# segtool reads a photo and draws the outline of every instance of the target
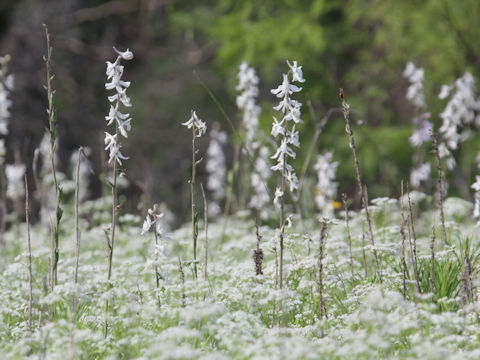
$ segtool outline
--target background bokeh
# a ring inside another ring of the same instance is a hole
[[[180,124],[188,119],[192,107],[209,124],[216,122],[231,134],[231,129],[198,78],[213,92],[234,122],[239,123],[240,114],[235,105],[236,76],[239,64],[245,60],[255,67],[260,78],[261,127],[269,134],[275,100],[269,90],[280,83],[286,59],[297,60],[303,67],[306,80],[301,96],[301,102],[311,101],[319,117],[338,104],[337,90],[342,86],[359,125],[355,129],[365,181],[369,186],[370,198],[398,194],[400,179],[408,179],[413,151],[408,141],[412,131],[413,106],[404,98],[408,84],[401,74],[409,60],[425,70],[425,93],[429,111],[437,128],[440,122],[438,116],[446,102],[437,99],[441,84],[450,84],[468,70],[477,78],[480,74],[480,2],[476,0],[262,0],[206,0],[112,0],[108,1],[76,0],[5,0],[0,3],[0,53],[13,56],[9,68],[16,78],[9,137],[7,141],[7,162],[19,161],[31,164],[34,150],[40,142],[47,124],[44,55],[47,51],[43,23],[48,25],[53,41],[53,63],[58,114],[60,169],[69,174],[69,155],[81,145],[92,148],[91,159],[96,175],[92,177],[91,197],[102,195],[103,186],[99,176],[104,168],[103,132],[106,128],[104,117],[109,111],[105,88],[105,61],[116,58],[111,46],[134,51],[135,59],[126,64],[124,79],[133,81],[129,92],[133,105],[132,133],[124,143],[125,152],[130,158],[124,165],[131,185],[127,190],[130,210],[143,210],[154,202],[165,202],[181,219],[189,214],[190,133]],[[354,171],[343,120],[339,115],[332,117],[320,139],[318,150],[330,149],[340,164],[338,171],[339,192],[355,193]],[[478,136],[473,136],[455,155],[460,166],[448,177],[452,179],[450,193],[470,198],[469,185],[477,170],[473,161],[478,150]],[[297,164],[300,168],[313,132],[310,114],[304,106],[304,124],[300,127],[302,144]],[[205,152],[208,138],[200,140],[200,151]],[[200,181],[204,181],[204,167],[199,166]],[[231,163],[231,149],[226,152]]]

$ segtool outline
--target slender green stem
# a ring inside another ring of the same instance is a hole
[[[32,264],[31,242],[30,238],[29,203],[29,198],[28,181],[26,173],[25,176],[25,192],[26,196],[25,209],[26,218],[27,234],[28,258],[29,282],[29,306],[28,329],[30,333],[32,330],[32,322],[33,292],[32,287],[33,287]]]
[[[49,116],[50,151],[50,164],[54,185],[55,192],[56,196],[55,221],[53,232],[53,248],[52,252],[53,256],[51,264],[52,268],[51,273],[52,274],[51,285],[52,291],[57,282],[57,270],[59,258],[59,234],[60,220],[62,215],[62,211],[60,207],[61,193],[57,180],[55,162],[55,150],[56,146],[55,143],[57,135],[56,120],[56,112],[53,103],[54,94],[55,92],[52,87],[52,81],[54,76],[51,72],[51,63],[52,49],[49,32],[47,26],[44,24],[47,42],[47,55],[45,58],[47,83],[46,87],[48,99],[48,106],[47,113]]]
[[[193,124],[192,129],[192,175],[190,184],[191,186],[191,207],[192,229],[193,249],[194,271],[194,278],[197,279],[197,266],[196,259],[197,237],[197,228],[195,200],[195,189],[196,167],[196,155],[195,142],[196,136],[195,131],[195,127]]]

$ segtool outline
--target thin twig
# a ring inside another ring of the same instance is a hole
[[[366,279],[368,275],[368,264],[366,259],[365,242],[365,222],[362,222],[362,254],[364,266],[365,278]]]
[[[256,249],[254,251],[253,257],[255,265],[256,275],[263,275],[262,267],[264,254],[263,255],[263,250],[264,249],[260,248],[260,243],[262,239],[262,237],[259,233],[259,227],[257,222],[255,222],[256,233],[257,241]]]
[[[50,35],[48,31],[48,27],[44,24],[47,43],[47,55],[44,59],[46,66],[46,73],[47,83],[46,87],[48,99],[48,106],[47,113],[49,117],[50,149],[50,163],[56,198],[55,221],[53,232],[53,245],[52,272],[51,287],[52,291],[57,282],[57,270],[59,258],[59,234],[60,220],[62,216],[62,210],[60,207],[61,195],[61,190],[58,184],[57,180],[55,162],[55,151],[56,147],[55,143],[57,136],[56,113],[53,103],[55,92],[52,87],[52,81],[55,75],[51,73],[51,65],[52,49]]]
[[[31,332],[32,330],[33,296],[33,286],[32,263],[32,254],[31,250],[30,229],[29,203],[29,194],[27,174],[26,173],[24,177],[25,181],[25,191],[26,195],[25,210],[26,217],[27,235],[28,257],[29,281],[29,308],[28,327],[28,331]]]
[[[182,302],[182,307],[185,307],[186,305],[185,286],[185,274],[183,270],[182,262],[180,258],[181,257],[178,257],[178,261],[179,265],[178,269],[181,276],[182,292],[181,296]]]
[[[406,285],[406,269],[405,248],[406,236],[405,232],[405,228],[406,222],[404,212],[404,205],[403,198],[404,194],[403,183],[403,179],[401,182],[401,196],[400,200],[401,218],[401,222],[400,231],[402,239],[402,272],[403,294],[403,298],[406,299],[406,294],[407,290]]]
[[[324,217],[320,233],[319,244],[318,272],[319,300],[319,304],[320,320],[327,316],[326,306],[324,301],[323,292],[323,270],[324,248],[324,244],[326,235],[327,227],[327,222]],[[322,328],[322,337],[323,335],[323,326]]]
[[[194,275],[195,281],[197,278],[197,270],[196,255],[197,241],[198,229],[197,216],[195,204],[195,191],[196,169],[196,164],[197,166],[196,157],[195,141],[196,137],[196,127],[192,124],[192,172],[190,184],[191,186],[191,209],[192,231],[193,249],[194,271]]]
[[[367,224],[369,228],[369,231],[372,244],[377,274],[379,281],[380,285],[382,285],[383,281],[381,264],[380,263],[378,257],[376,246],[373,235],[372,224],[368,208],[368,194],[367,187],[368,186],[364,185],[364,189],[363,198],[365,213],[366,211]]]
[[[81,158],[83,151],[83,147],[80,146],[78,150],[77,168],[75,184],[75,222],[76,236],[75,259],[75,263],[74,282],[76,286],[78,283],[78,274],[79,262],[80,242],[79,219],[79,180],[80,174]],[[76,323],[77,310],[78,306],[78,300],[77,295],[75,292],[73,303],[73,322]]]
[[[447,243],[447,237],[445,224],[444,209],[443,199],[444,193],[443,172],[441,164],[441,160],[438,145],[437,137],[435,133],[431,130],[431,136],[433,144],[433,151],[435,155],[437,162],[437,170],[438,178],[437,180],[438,188],[437,190],[439,194],[440,212],[441,221],[442,227],[443,238],[445,243]]]
[[[350,124],[350,107],[345,100],[343,88],[339,88],[339,96],[342,102],[343,115],[345,120],[345,130],[349,136],[350,141],[349,145],[352,150],[354,159],[354,164],[356,175],[358,189],[358,193],[362,201],[363,208],[365,209],[365,213],[371,241],[372,242],[374,257],[375,258],[377,274],[379,279],[380,285],[382,285],[382,273],[378,259],[375,243],[372,226],[372,222],[370,216],[368,206],[368,193],[367,186],[362,183],[361,173],[353,131]]]
[[[434,291],[435,283],[434,271],[435,269],[435,221],[433,221],[432,227],[431,238],[430,251],[431,249],[430,269],[429,290],[432,295],[432,302],[433,300]]]
[[[344,205],[346,216],[347,237],[349,249],[350,263],[351,276],[352,288],[354,284],[354,269],[353,260],[352,245],[352,241],[349,224],[349,220],[348,205],[347,196],[344,192],[342,195],[342,200]]]
[[[204,209],[204,217],[205,235],[204,248],[205,252],[204,261],[204,279],[207,280],[208,275],[207,271],[208,259],[208,206],[204,189],[202,182],[200,184],[203,199]]]
[[[416,287],[418,293],[420,293],[420,287],[418,273],[418,268],[417,247],[417,240],[415,231],[414,226],[414,219],[412,207],[412,202],[410,196],[409,188],[409,184],[407,180],[406,187],[407,193],[409,206],[410,218],[410,224],[412,232],[413,238],[413,245],[412,254],[413,260],[412,258],[415,279]]]

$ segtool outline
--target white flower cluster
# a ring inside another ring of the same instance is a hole
[[[105,117],[108,126],[115,122],[116,129],[115,134],[105,133],[105,150],[109,150],[109,158],[108,162],[116,161],[121,165],[121,160],[129,159],[120,152],[122,145],[118,141],[118,132],[127,139],[128,133],[131,129],[131,119],[129,114],[123,114],[120,110],[120,104],[126,107],[132,107],[130,99],[126,94],[126,90],[130,86],[130,82],[121,80],[124,68],[121,64],[121,60],[129,60],[133,59],[133,53],[127,49],[125,52],[121,52],[114,48],[115,51],[118,55],[114,63],[107,61],[107,68],[106,73],[108,82],[104,85],[107,90],[116,90],[115,94],[108,97],[109,102],[113,104],[110,105],[109,115]]]
[[[336,177],[336,173],[339,163],[333,160],[333,156],[331,152],[326,152],[325,154],[317,156],[317,160],[314,166],[314,169],[317,173],[318,182],[315,188],[315,202],[318,208],[321,212],[323,216],[332,216],[334,208],[332,200],[334,199],[337,193],[338,183],[334,181]]]
[[[258,96],[259,92],[258,86],[259,80],[254,69],[244,62],[240,66],[238,76],[237,74],[238,83],[236,90],[241,92],[236,99],[237,106],[243,113],[242,119],[246,132],[245,146],[250,153],[260,145],[257,141],[256,142],[259,123],[259,117],[261,113],[261,108],[256,103],[256,97]]]
[[[187,122],[181,124],[183,125],[190,129],[191,128],[193,127],[195,134],[196,137],[199,137],[206,133],[207,127],[205,122],[198,118],[195,111],[192,110],[191,116]]]
[[[210,141],[207,152],[206,170],[208,174],[207,189],[211,191],[213,200],[209,209],[209,210],[212,215],[216,215],[220,213],[220,202],[225,196],[225,191],[226,173],[227,173],[224,153],[223,148],[227,142],[227,136],[226,132],[218,130],[218,126],[214,126],[210,133]]]
[[[291,83],[296,82],[305,83],[300,65],[299,67],[295,60],[292,65],[287,59],[290,70],[287,74],[283,74],[283,83],[277,88],[270,91],[281,99],[278,105],[274,109],[282,113],[282,118],[279,122],[276,117],[273,117],[274,121],[271,132],[271,135],[276,138],[281,134],[281,142],[276,152],[271,158],[277,160],[277,164],[270,168],[274,171],[278,171],[282,173],[290,187],[290,192],[298,188],[298,179],[292,166],[287,163],[288,158],[295,158],[296,154],[291,146],[298,147],[300,146],[298,131],[295,130],[295,125],[301,122],[301,103],[291,98],[291,94],[299,92],[303,89]],[[280,198],[284,196],[283,189],[276,188],[274,204],[278,205]],[[293,123],[290,129],[288,125]],[[291,81],[288,77],[291,76]]]
[[[24,164],[7,164],[5,168],[5,172],[7,183],[7,187],[6,196],[13,200],[17,200],[22,198],[25,194],[24,175],[25,175],[26,167]]]
[[[414,132],[409,139],[410,144],[415,148],[419,148],[426,142],[430,140],[431,132],[433,128],[433,124],[429,120],[431,116],[430,112],[425,112],[426,106],[423,83],[424,79],[424,71],[422,68],[418,68],[411,62],[409,62],[403,74],[405,78],[409,81],[410,85],[407,91],[406,97],[415,107],[417,114],[412,120],[415,126]],[[421,182],[427,181],[430,177],[430,163],[422,163],[423,156],[418,156],[417,152],[417,167],[412,170],[410,174],[410,182],[412,186],[417,187],[419,186]]]
[[[467,72],[453,84],[449,86],[443,85],[439,95],[439,99],[443,99],[450,98],[444,110],[440,115],[442,121],[442,125],[439,131],[442,136],[442,144],[439,144],[440,156],[446,159],[448,169],[452,170],[456,164],[451,151],[457,149],[458,143],[464,140],[469,136],[467,131],[460,135],[459,129],[469,125],[473,125],[480,129],[480,100],[476,98],[475,80],[471,74]]]
[[[475,200],[473,213],[473,217],[478,220],[477,225],[477,226],[480,225],[480,176],[476,175],[476,180],[471,186],[471,188],[475,190],[474,199]]]
[[[431,169],[431,164],[429,163],[424,163],[418,167],[413,169],[410,174],[410,183],[413,187],[417,187],[421,184],[420,183],[429,179],[430,179]]]
[[[267,218],[269,214],[268,210],[265,205],[270,202],[270,196],[266,187],[266,184],[271,175],[271,171],[268,158],[269,154],[269,149],[263,145],[259,150],[254,165],[254,170],[251,175],[252,195],[249,203],[249,207],[255,209],[260,212],[259,216],[263,219]]]
[[[10,111],[11,101],[9,98],[10,93],[14,90],[14,78],[13,74],[7,75],[7,66],[11,56],[7,55],[0,58],[0,125],[0,135],[4,136],[8,134],[8,124],[10,116]],[[6,152],[4,139],[2,138],[0,141],[0,165],[4,163]]]
[[[423,89],[424,71],[422,68],[418,68],[411,62],[409,62],[406,67],[402,75],[409,80],[410,85],[407,91],[406,98],[412,102],[417,108],[425,108],[426,104]]]

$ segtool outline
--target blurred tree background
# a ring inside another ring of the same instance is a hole
[[[320,118],[330,108],[339,106],[337,90],[342,87],[358,124],[355,129],[365,180],[369,187],[370,197],[398,195],[400,179],[408,179],[413,151],[408,141],[414,109],[405,97],[408,82],[401,75],[408,60],[425,69],[425,95],[436,129],[440,123],[438,116],[445,104],[437,98],[441,85],[451,83],[468,70],[478,79],[480,75],[480,2],[476,0],[206,0],[112,0],[108,1],[78,0],[4,0],[0,5],[0,53],[12,55],[10,70],[16,78],[6,162],[22,161],[31,164],[34,150],[40,142],[47,124],[44,62],[42,58],[47,51],[42,23],[48,24],[52,37],[61,162],[61,170],[68,172],[70,153],[80,145],[92,147],[91,161],[98,176],[104,167],[103,132],[106,128],[104,117],[109,109],[105,88],[105,61],[116,58],[111,46],[134,51],[135,60],[126,64],[124,79],[132,81],[130,90],[133,106],[132,134],[124,143],[124,152],[131,158],[124,164],[130,183],[130,207],[135,207],[144,194],[140,207],[150,206],[152,202],[166,202],[181,218],[189,213],[190,133],[180,124],[188,119],[192,108],[211,126],[215,121],[231,134],[231,129],[195,74],[208,86],[237,125],[241,116],[235,106],[237,69],[243,60],[255,67],[260,78],[261,127],[269,134],[275,100],[269,90],[277,86],[286,67],[285,59],[296,60],[302,65],[306,80],[301,101],[305,104],[309,99]],[[354,170],[343,120],[338,114],[330,120],[318,143],[318,151],[333,150],[335,159],[341,163],[338,172],[339,192],[354,193]],[[473,160],[478,149],[476,136],[459,155],[460,171],[469,183],[476,171]],[[300,127],[302,146],[297,164],[300,169],[313,133],[312,118],[304,105],[304,124]],[[103,187],[97,176],[92,188],[92,196],[100,195]],[[201,154],[206,151],[207,138],[200,141]],[[450,194],[460,193],[461,189],[450,188]],[[206,173],[199,166],[201,182]]]

